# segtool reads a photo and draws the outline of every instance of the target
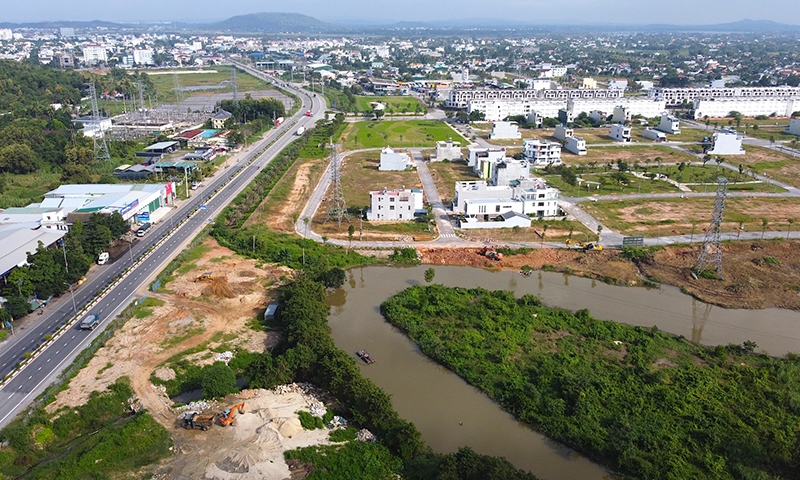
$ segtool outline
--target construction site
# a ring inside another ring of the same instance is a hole
[[[168,365],[169,360],[178,356],[199,366],[229,360],[237,349],[262,352],[275,346],[279,340],[279,334],[254,327],[254,321],[273,299],[273,289],[291,272],[281,267],[257,265],[256,260],[247,260],[220,246],[212,239],[206,239],[195,251],[199,253],[179,267],[168,282],[156,292],[140,292],[147,296],[146,309],[130,318],[108,341],[46,408],[50,413],[84,404],[93,391],[102,391],[120,377],[129,377],[137,399],[132,409],[146,408],[169,431],[173,439],[174,455],[157,467],[157,478],[184,479],[212,478],[219,479],[282,479],[290,477],[291,473],[282,452],[304,446],[328,442],[329,429],[304,430],[298,418],[298,410],[320,415],[326,411],[319,394],[309,385],[280,386],[274,390],[244,390],[237,394],[211,401],[195,401],[182,404],[168,397],[163,386],[153,384],[152,377],[167,381],[175,377],[175,373]]]

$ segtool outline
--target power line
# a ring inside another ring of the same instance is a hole
[[[692,268],[695,272],[702,272],[709,267],[713,269],[719,279],[723,279],[722,270],[721,227],[724,211],[727,193],[728,181],[725,177],[719,177],[711,222],[708,228],[697,259]]]

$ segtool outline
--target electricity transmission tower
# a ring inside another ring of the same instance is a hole
[[[341,184],[341,162],[337,150],[338,145],[331,143],[331,158],[330,156],[332,178],[331,183],[331,194],[329,198],[325,219],[323,223],[327,223],[328,220],[336,220],[340,227],[343,220],[349,220],[345,199]]]
[[[728,180],[723,177],[719,177],[711,223],[708,228],[697,259],[692,268],[696,272],[701,272],[705,270],[709,267],[714,269],[718,278],[722,279],[721,224],[725,206],[725,201],[727,194]]]
[[[235,105],[237,101],[237,86],[236,73],[236,69],[235,67],[231,67],[231,79],[233,91],[232,99]]]
[[[176,104],[181,104],[183,100],[183,92],[179,77],[177,73],[173,73],[173,80],[174,88],[176,96]]]
[[[88,87],[92,110],[92,124],[94,128],[93,136],[94,150],[96,160],[110,160],[110,155],[105,138],[105,132],[101,127],[101,119],[99,111],[98,102],[95,84],[93,83],[87,83]]]

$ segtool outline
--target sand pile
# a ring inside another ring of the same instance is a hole
[[[202,295],[207,296],[216,296],[222,298],[235,298],[236,294],[228,282],[227,276],[221,275],[223,276],[214,277],[201,292]]]

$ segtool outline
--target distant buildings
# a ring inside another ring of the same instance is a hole
[[[155,65],[153,54],[154,55],[153,49],[133,49],[133,60],[135,64],[140,65]]]
[[[416,189],[404,189],[370,191],[370,208],[366,214],[367,220],[372,221],[386,221],[413,220],[417,214],[422,214],[427,212],[423,207],[423,194],[422,190]]]
[[[470,101],[481,100],[487,101],[498,100],[558,100],[565,101],[569,99],[603,99],[620,98],[624,97],[624,92],[616,90],[588,89],[544,89],[540,90],[526,89],[507,89],[503,90],[475,89],[452,89],[445,104],[449,108],[465,109]]]
[[[379,169],[381,171],[401,171],[405,170],[412,165],[409,155],[405,153],[400,153],[388,146],[381,151]]]
[[[779,96],[765,97],[747,97],[698,99],[693,100],[694,118],[699,119],[706,117],[715,118],[727,117],[732,110],[748,117],[754,117],[760,115],[773,115],[787,117],[800,108],[800,93],[794,97],[783,97]]]
[[[223,109],[218,110],[211,118],[212,128],[219,130],[223,129],[225,124],[228,119],[232,117],[231,113]]]
[[[711,141],[711,147],[706,154],[713,155],[738,155],[746,153],[742,145],[743,138],[742,134],[732,129],[725,128],[720,131],[713,134]]]
[[[658,100],[664,100],[668,106],[675,106],[685,102],[692,102],[697,99],[703,100],[720,99],[787,98],[800,97],[800,87],[780,86],[773,87],[734,87],[712,88],[707,87],[697,88],[667,88],[659,87],[648,90],[648,98]]]
[[[674,134],[681,134],[680,123],[678,118],[670,114],[666,113],[662,113],[659,125],[655,127],[658,130],[665,133]]]
[[[460,142],[453,142],[451,138],[446,141],[438,141],[436,145],[436,153],[432,156],[431,161],[453,160],[457,161],[462,159],[461,145]]]
[[[800,118],[791,118],[790,122],[785,131],[786,133],[800,136]]]
[[[609,135],[612,139],[619,142],[628,143],[632,141],[631,132],[631,127],[623,124],[614,124],[611,128]]]
[[[523,143],[523,157],[534,167],[556,166],[562,164],[561,155],[561,144],[545,140],[535,139],[526,139]]]
[[[574,132],[573,129],[561,124],[555,127],[554,136],[555,138],[563,142],[564,149],[576,155],[586,155],[587,153],[586,144],[583,138],[574,136]]]
[[[494,140],[499,139],[519,139],[522,137],[516,122],[502,121],[494,121],[492,124],[492,129],[490,135],[490,139]]]
[[[87,65],[91,65],[106,64],[108,61],[107,54],[105,46],[98,44],[88,44],[83,47],[83,53],[84,63]]]

